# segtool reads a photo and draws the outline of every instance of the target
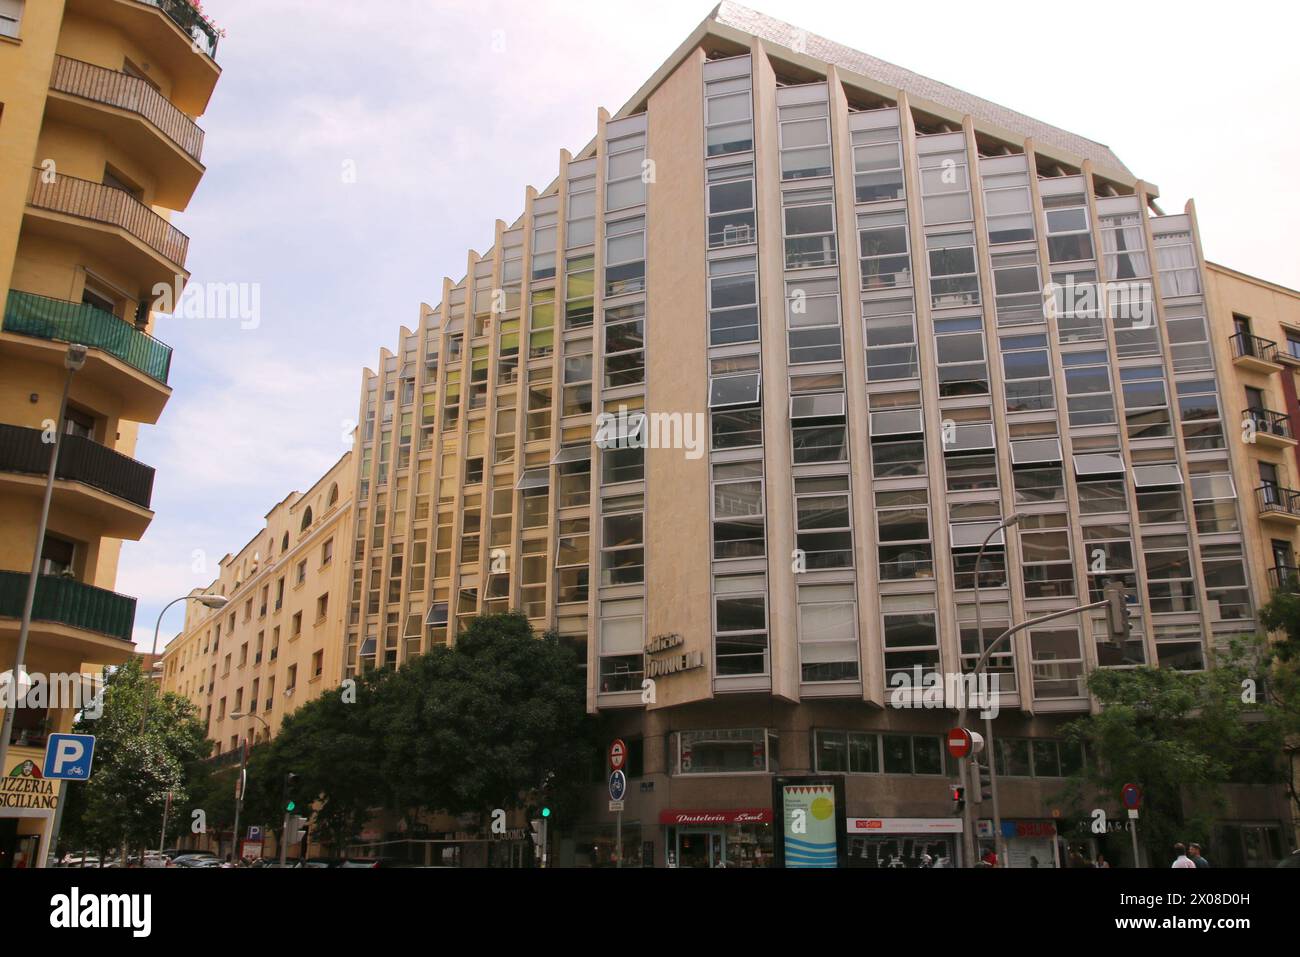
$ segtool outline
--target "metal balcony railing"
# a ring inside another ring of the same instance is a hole
[[[86,304],[54,299],[11,289],[6,302],[3,324],[3,331],[45,339],[85,345],[105,351],[161,383],[167,384],[172,353],[170,347],[112,314]]]
[[[1289,415],[1262,408],[1247,408],[1243,414],[1255,423],[1256,433],[1266,433],[1289,439],[1294,438]]]
[[[1296,593],[1300,591],[1300,567],[1292,565],[1284,565],[1269,569],[1268,573],[1272,590],[1276,592]]]
[[[80,482],[145,508],[149,508],[155,473],[153,469],[80,435],[66,435],[62,438],[56,475],[59,479]],[[42,430],[4,424],[0,424],[0,471],[46,475],[53,446],[43,441]]]
[[[1300,516],[1300,491],[1275,485],[1266,485],[1256,489],[1256,499],[1261,513],[1278,512]]]
[[[196,162],[201,160],[205,133],[195,122],[146,81],[128,74],[60,55],[56,57],[50,86],[54,90],[130,111],[149,121]]]
[[[148,246],[179,269],[183,269],[187,255],[189,238],[126,190],[60,173],[56,174],[38,168],[33,170],[27,203],[34,207],[118,227]]]
[[[189,0],[136,0],[161,10],[193,40],[199,49],[215,60],[220,34],[217,29],[205,20]]]
[[[81,583],[74,579],[57,576],[41,576],[38,581],[32,617],[34,621],[54,623],[97,633],[128,642],[132,640],[136,599]],[[0,617],[21,619],[29,575],[20,572],[0,571]]]
[[[1245,333],[1238,333],[1230,338],[1233,352],[1233,358],[1254,358],[1269,362],[1278,362],[1278,349],[1275,342]]]

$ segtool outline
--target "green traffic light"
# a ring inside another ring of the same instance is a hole
[[[541,814],[543,818],[547,818],[551,815],[551,811],[549,807],[542,808]]]
[[[296,808],[296,802],[290,801],[286,807],[286,811],[292,813]]]

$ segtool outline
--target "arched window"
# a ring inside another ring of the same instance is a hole
[[[289,533],[286,531],[283,536],[282,541],[281,549],[283,553],[288,551],[289,547]]]
[[[332,507],[337,503],[339,495],[337,482],[331,486],[327,504]]]
[[[301,527],[300,531],[306,531],[312,524],[313,519],[311,507],[309,505],[303,516]]]

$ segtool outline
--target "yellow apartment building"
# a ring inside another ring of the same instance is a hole
[[[156,424],[169,397],[170,348],[150,335],[155,285],[184,286],[188,238],[167,219],[187,207],[203,175],[203,130],[198,126],[221,72],[216,60],[218,33],[186,0],[0,0],[0,481],[0,671],[13,668],[28,577],[39,549],[40,573],[25,664],[28,673],[64,673],[123,662],[131,654],[136,599],[114,592],[121,540],[139,540],[150,524],[154,469],[133,459],[139,424]],[[3,794],[39,773],[47,733],[69,729],[74,709],[17,707],[0,777]],[[44,862],[52,817],[62,789],[56,783],[38,808],[0,800],[0,867]],[[47,533],[36,542],[42,496],[55,432],[62,440]],[[72,343],[88,349],[80,370],[64,370]],[[57,422],[64,387],[68,388],[66,414]]]
[[[169,642],[162,657],[163,690],[184,695],[197,706],[212,741],[214,757],[236,753],[243,738],[257,744],[275,734],[287,714],[340,683],[343,627],[347,581],[347,548],[350,543],[355,469],[349,451],[305,493],[293,492],[266,514],[266,526],[238,552],[221,558],[218,578],[193,594],[219,594],[231,599],[224,609],[213,611],[196,602],[188,603],[184,631]]]

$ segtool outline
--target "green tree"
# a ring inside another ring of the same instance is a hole
[[[439,648],[410,662],[381,687],[375,707],[375,723],[384,733],[380,773],[392,788],[387,806],[487,815],[494,809],[525,806],[550,782],[549,800],[559,809],[577,807],[586,784],[594,746],[594,724],[586,714],[584,682],[575,651],[553,634],[536,637],[523,613],[514,612],[474,618],[452,648]]]
[[[1279,636],[1265,645],[1261,658],[1260,673],[1264,690],[1263,698],[1266,706],[1275,716],[1282,729],[1286,784],[1295,816],[1300,819],[1300,594],[1280,591],[1260,609],[1258,617],[1262,628]]]
[[[101,715],[93,718],[83,713],[74,726],[76,732],[96,735],[94,767],[90,781],[73,785],[62,826],[67,847],[89,846],[102,854],[119,847],[124,855],[129,849],[154,847],[160,837],[163,810],[169,793],[173,795],[173,808],[188,801],[188,778],[209,747],[195,707],[184,697],[169,693],[159,697],[152,678],[144,674],[136,658],[114,669],[106,669]],[[139,727],[148,704],[148,714],[143,735]]]
[[[1076,817],[1088,818],[1094,806],[1118,813],[1120,791],[1127,782],[1139,785],[1144,793],[1139,832],[1151,863],[1164,861],[1177,841],[1209,842],[1213,819],[1224,805],[1223,784],[1280,782],[1281,727],[1269,711],[1251,700],[1248,681],[1258,672],[1260,642],[1246,638],[1222,648],[1215,668],[1202,672],[1181,672],[1168,667],[1094,671],[1087,684],[1101,705],[1099,713],[1076,720],[1066,727],[1067,737],[1086,746],[1088,757],[1085,770],[1071,779],[1062,797],[1073,805]]]

